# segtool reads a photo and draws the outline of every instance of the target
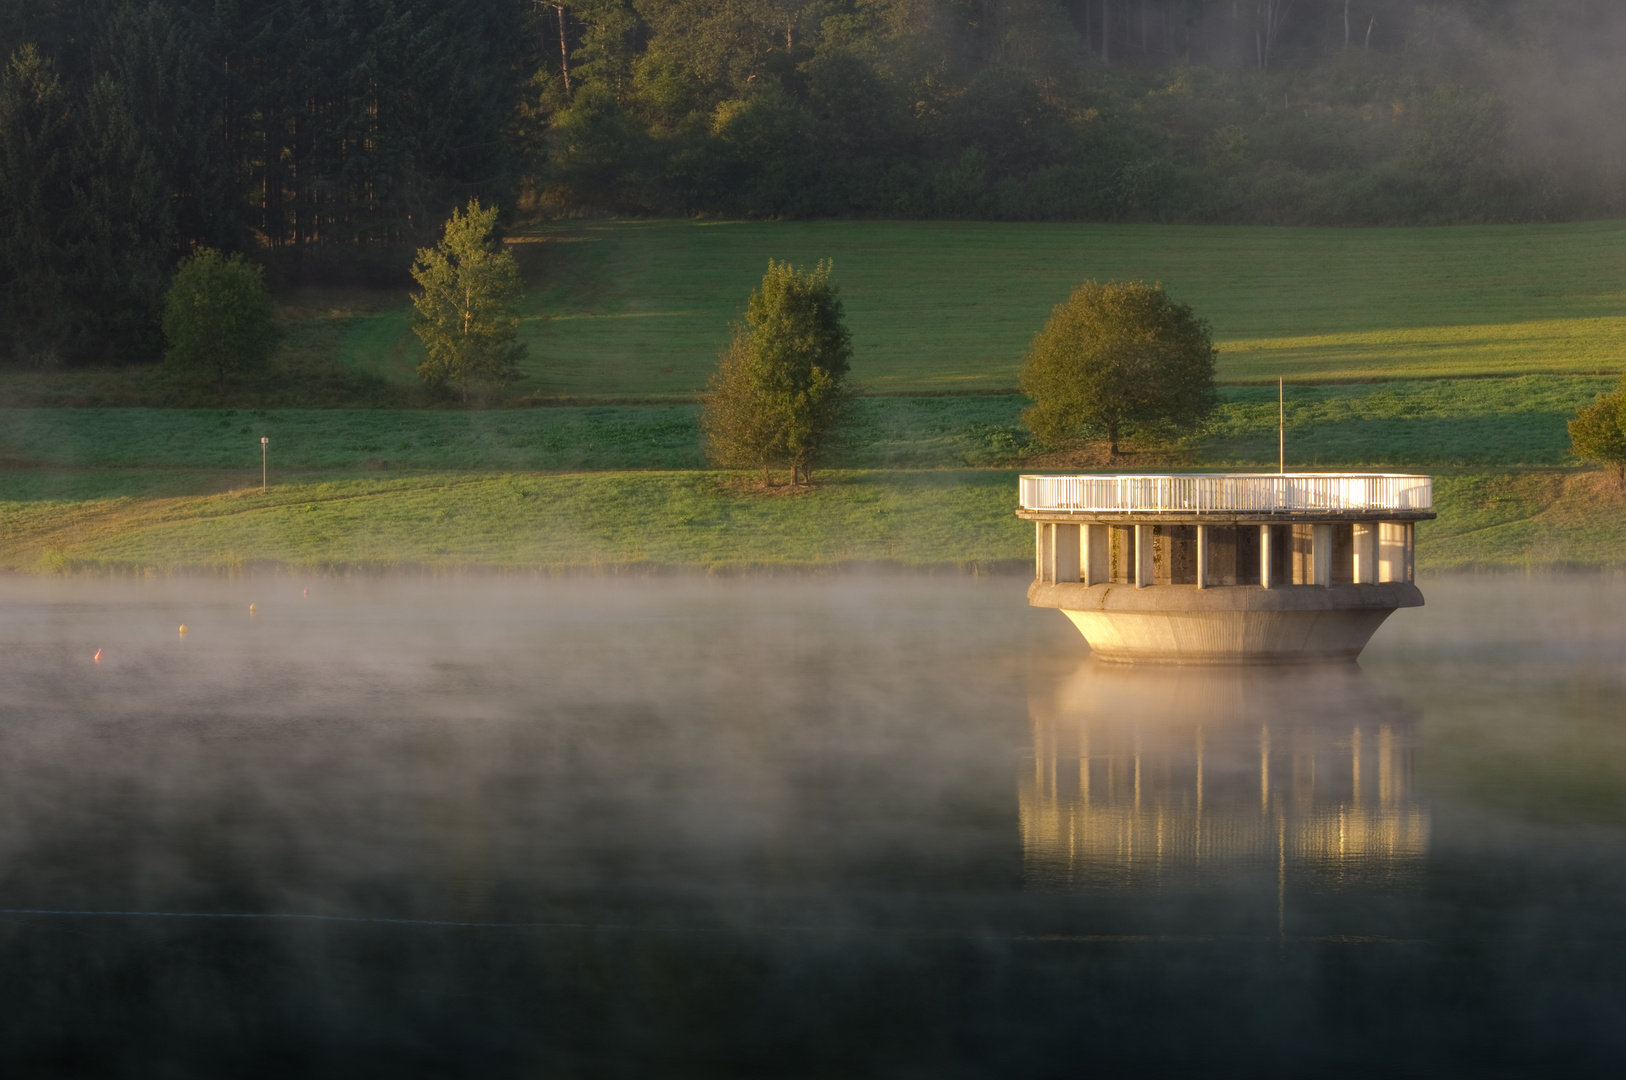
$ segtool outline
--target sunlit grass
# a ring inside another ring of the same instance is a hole
[[[689,395],[701,388],[769,257],[805,263],[834,258],[856,343],[853,378],[875,392],[996,391],[1014,386],[1023,351],[1054,305],[1084,277],[1157,279],[1213,323],[1225,382],[1306,381],[1519,373],[1617,371],[1626,365],[1626,223],[1399,229],[1307,229],[946,222],[682,222],[575,223],[539,228],[517,245],[530,282],[522,333],[532,350],[522,391],[579,397]],[[345,364],[407,383],[418,354],[406,307],[356,320],[340,346]]]
[[[702,568],[803,567],[857,562],[905,565],[978,564],[1027,559],[1032,528],[1011,515],[1014,473],[949,471],[831,474],[814,490],[771,497],[742,489],[742,478],[726,473],[671,471],[546,476],[531,474],[440,474],[382,480],[347,478],[280,484],[263,494],[256,488],[193,496],[20,500],[0,481],[0,565],[11,569],[192,570],[220,571],[267,564],[310,568],[473,567],[601,570],[644,565]]]
[[[762,495],[738,474],[676,471],[547,475],[520,473],[442,473],[400,477],[301,477],[261,493],[257,487],[226,488],[223,474],[155,474],[123,496],[89,472],[51,490],[32,482],[30,473],[0,473],[0,568],[27,571],[228,571],[271,566],[317,569],[466,568],[603,571],[624,568],[813,568],[855,563],[1021,569],[1031,559],[1032,527],[1014,517],[1015,473],[1000,470],[846,471],[831,473],[812,492]],[[1418,556],[1422,570],[1626,566],[1626,495],[1604,474],[1550,471],[1447,474],[1436,477],[1437,520],[1420,526]]]

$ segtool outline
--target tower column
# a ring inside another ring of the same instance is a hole
[[[1259,526],[1260,532],[1260,582],[1262,587],[1268,589],[1273,587],[1272,570],[1273,557],[1272,544],[1272,530],[1269,524]]]
[[[1149,587],[1154,583],[1153,550],[1153,526],[1138,524],[1134,526],[1134,582],[1137,589]]]
[[[1198,524],[1196,528],[1196,585],[1198,589],[1207,588],[1209,563],[1209,526]]]

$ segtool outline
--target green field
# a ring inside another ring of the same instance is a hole
[[[764,497],[730,474],[677,470],[645,473],[527,474],[432,473],[395,477],[297,476],[262,494],[256,486],[223,490],[225,475],[140,472],[130,478],[89,471],[44,490],[33,473],[0,472],[0,568],[34,572],[242,571],[274,566],[311,571],[401,569],[613,570],[670,567],[699,569],[806,568],[856,563],[1012,570],[1031,565],[1032,528],[1012,515],[1016,474],[1000,470],[840,471],[809,492]],[[1439,520],[1420,526],[1418,558],[1424,572],[1477,568],[1626,567],[1626,493],[1598,474],[1539,472],[1441,474],[1435,483]],[[217,494],[190,493],[214,485]]]
[[[1092,467],[1083,461],[1037,455],[1018,422],[1025,400],[1010,392],[1023,346],[1070,284],[1085,276],[1158,278],[1212,320],[1222,347],[1222,407],[1210,425],[1174,446],[1134,446],[1121,468],[1273,468],[1276,460],[1276,387],[1258,383],[1286,373],[1288,467],[1435,471],[1440,519],[1419,533],[1422,567],[1626,566],[1626,511],[1618,488],[1570,458],[1565,419],[1613,383],[1626,355],[1626,222],[1536,227],[1342,230],[957,224],[579,223],[536,229],[515,239],[531,287],[523,326],[533,352],[516,404],[575,401],[546,407],[435,409],[413,381],[416,348],[403,295],[364,290],[304,290],[282,298],[286,336],[270,378],[232,389],[230,407],[111,407],[211,404],[214,391],[156,370],[4,373],[0,402],[70,407],[0,408],[0,565],[14,569],[229,569],[243,566],[505,568],[814,566],[845,562],[1020,566],[1032,538],[1012,516],[1015,470]],[[741,477],[705,471],[694,395],[767,258],[836,258],[858,350],[853,371],[862,388],[814,492],[759,494]],[[272,491],[258,494],[260,436],[270,437]]]
[[[425,474],[411,477],[296,480],[262,494],[256,487],[210,495],[117,496],[81,488],[71,500],[17,498],[0,483],[0,566],[26,570],[230,570],[266,564],[314,569],[465,568],[611,569],[638,566],[738,567],[811,566],[856,562],[973,566],[1028,559],[1029,527],[1011,516],[1012,473],[934,470],[898,473],[833,473],[814,491],[766,498],[742,489],[736,476],[707,472],[611,473],[560,475]]]
[[[1310,382],[1545,372],[1620,372],[1626,360],[1626,223],[1390,229],[1331,229],[983,223],[884,223],[619,222],[539,228],[515,238],[530,287],[523,330],[531,352],[520,391],[548,396],[641,398],[690,395],[702,386],[769,257],[805,264],[832,257],[844,291],[856,349],[853,376],[869,392],[998,391],[1014,387],[1022,353],[1055,304],[1085,277],[1157,279],[1211,322],[1221,351],[1220,378],[1229,383]],[[408,383],[418,354],[404,297],[392,309],[347,319],[338,347],[344,362],[394,382]]]
[[[695,405],[604,406],[469,411],[372,409],[286,410],[0,409],[0,459],[21,465],[134,469],[238,469],[259,472],[259,437],[269,436],[275,470],[503,470],[544,471],[702,468],[704,464]],[[1307,467],[1570,466],[1565,419],[1613,382],[1592,376],[1543,375],[1501,379],[1421,380],[1292,388],[1288,409],[1289,464]],[[1013,395],[859,398],[832,456],[832,464],[850,468],[954,468],[1016,465],[1025,442],[1018,420],[1025,400]],[[1277,453],[1275,388],[1224,388],[1224,404],[1209,430],[1194,436],[1175,458],[1211,465],[1273,466]]]

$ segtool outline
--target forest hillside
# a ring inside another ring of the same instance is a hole
[[[1569,220],[1626,214],[1626,70],[1619,64],[1626,13],[1598,0],[835,0],[368,0],[364,1],[58,0],[0,8],[0,355],[31,366],[154,359],[161,346],[155,312],[177,259],[200,246],[253,253],[276,283],[404,283],[412,250],[431,237],[450,208],[476,196],[526,218],[594,215],[1050,220],[1281,224],[1382,224]]]

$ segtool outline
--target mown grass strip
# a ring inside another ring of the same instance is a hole
[[[139,497],[38,498],[18,489],[17,474],[0,474],[0,567],[13,570],[226,571],[262,565],[312,569],[480,568],[558,571],[653,567],[704,569],[829,567],[850,563],[885,563],[899,566],[1024,567],[1031,561],[1032,528],[1014,517],[1015,473],[994,470],[834,471],[810,492],[763,494],[740,475],[699,471],[573,474],[443,473],[414,476],[330,478],[208,494],[151,494]],[[1605,473],[1542,471],[1444,474],[1435,479],[1439,520],[1420,526],[1418,560],[1423,570],[1626,566],[1626,494]]]
[[[853,562],[887,562],[905,566],[986,564],[1025,559],[1029,528],[1010,513],[1015,474],[999,472],[885,472],[828,474],[818,488],[798,494],[759,494],[736,474],[674,471],[550,476],[530,474],[442,474],[384,479],[351,478],[187,497],[0,502],[0,566],[21,570],[56,567],[217,571],[264,563],[296,567],[459,567],[593,569],[643,565],[699,568],[806,567]]]

